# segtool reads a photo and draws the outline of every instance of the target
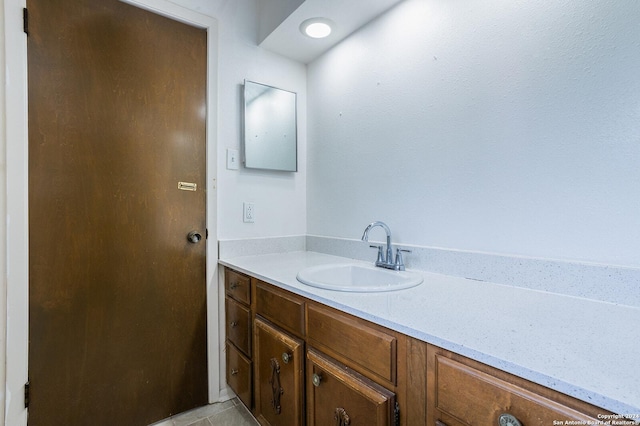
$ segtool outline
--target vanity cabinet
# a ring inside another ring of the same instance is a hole
[[[227,309],[227,382],[262,424],[274,426],[324,425],[427,426],[544,426],[566,421],[597,422],[599,414],[611,414],[599,408],[489,366],[378,325],[248,276],[226,269]]]
[[[397,410],[397,359],[398,335],[384,328],[324,306],[254,278],[247,281],[245,275],[226,268],[227,307],[227,382],[238,395],[247,389],[245,378],[242,374],[253,366],[253,384],[251,395],[240,398],[263,426],[344,425],[399,426]],[[250,339],[246,338],[246,330],[251,330]],[[250,320],[249,327],[245,326],[246,317]]]
[[[472,425],[525,426],[563,424],[567,421],[578,421],[574,424],[596,424],[598,420],[597,414],[606,414],[602,410],[582,402],[488,366],[428,344],[427,355],[428,364],[427,373],[427,401],[428,425],[441,426],[468,426]]]
[[[245,275],[229,269],[225,269],[225,321],[226,341],[225,345],[226,357],[226,379],[228,384],[247,407],[251,407],[253,393],[252,386],[253,382],[252,369],[252,317],[250,305],[251,301],[251,279]]]

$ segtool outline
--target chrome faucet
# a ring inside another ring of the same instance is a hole
[[[393,258],[391,240],[391,232],[389,227],[384,222],[378,221],[369,224],[365,229],[361,239],[363,241],[368,242],[370,229],[379,226],[385,230],[386,234],[386,252],[383,254],[383,246],[375,245],[371,245],[370,247],[378,249],[378,255],[375,264],[378,268],[379,267],[401,271],[405,271],[405,267],[401,252],[409,252],[411,251],[399,248],[398,247],[395,262]]]

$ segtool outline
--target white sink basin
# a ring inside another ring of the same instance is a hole
[[[296,279],[305,285],[326,289],[348,292],[380,292],[404,289],[416,286],[423,282],[423,275],[408,271],[395,271],[362,264],[326,264],[306,268],[298,272]]]

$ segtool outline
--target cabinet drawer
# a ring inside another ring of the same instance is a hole
[[[396,359],[397,341],[394,336],[374,328],[364,322],[315,305],[309,305],[307,311],[307,336],[312,344],[343,361],[351,360],[369,372],[391,383],[395,383],[396,377]]]
[[[245,405],[250,409],[252,402],[252,382],[251,361],[248,359],[232,345],[228,343],[226,345],[226,377],[227,383]]]
[[[435,407],[438,411],[436,424],[452,426],[457,425],[497,425],[502,414],[508,414],[519,420],[521,424],[528,426],[546,426],[554,424],[554,421],[561,421],[563,425],[566,420],[593,422],[598,420],[552,400],[464,364],[443,356],[436,356],[435,366],[436,372],[436,384]]]
[[[245,355],[250,356],[251,352],[251,317],[250,310],[243,305],[228,297],[225,298],[226,318],[226,333],[227,339],[239,348]]]
[[[396,424],[395,419],[395,394],[316,351],[310,349],[307,353],[307,396],[308,422],[309,426],[342,425],[350,424],[354,425],[383,426]]]
[[[256,314],[260,315],[297,336],[304,336],[304,301],[296,296],[289,294],[263,282],[256,281],[255,293],[256,301]]]
[[[225,268],[225,290],[227,295],[232,298],[247,305],[249,305],[251,301],[250,294],[250,279],[249,277],[227,268]]]

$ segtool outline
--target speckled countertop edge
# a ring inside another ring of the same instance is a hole
[[[482,282],[421,271],[426,281],[418,287],[399,291],[367,294],[330,291],[307,286],[296,281],[297,272],[306,267],[329,263],[351,263],[360,261],[321,253],[299,251],[286,253],[245,256],[220,259],[220,263],[292,292],[432,344],[468,357],[619,414],[640,414],[640,337],[640,309],[632,307],[506,285]]]

